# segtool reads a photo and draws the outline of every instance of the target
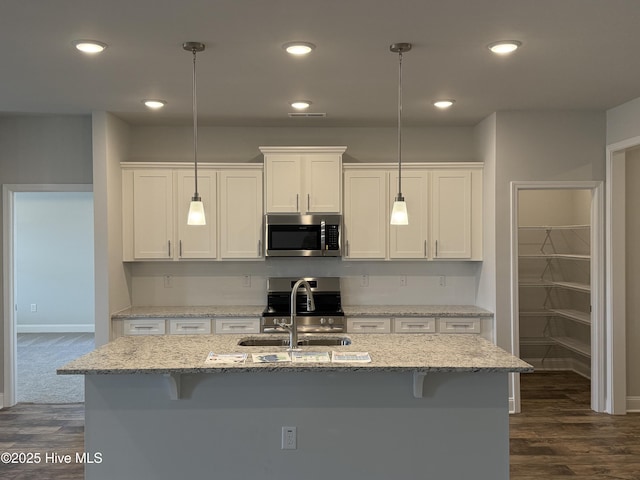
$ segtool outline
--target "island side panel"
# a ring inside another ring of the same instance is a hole
[[[423,399],[413,397],[413,376],[409,373],[347,371],[334,373],[306,372],[271,372],[186,375],[182,377],[182,399],[170,401],[166,379],[161,375],[86,375],[85,450],[102,453],[103,463],[86,465],[86,480],[205,478],[282,480],[303,477],[308,480],[325,480],[329,478],[365,478],[372,480],[436,478],[440,480],[457,480],[464,478],[507,480],[509,475],[508,442],[508,398],[506,373],[432,373],[425,378]],[[297,450],[281,450],[282,426],[297,427]]]

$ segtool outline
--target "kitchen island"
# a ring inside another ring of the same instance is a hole
[[[86,480],[203,478],[238,479],[293,479],[360,478],[372,480],[427,478],[442,480],[467,478],[505,480],[509,477],[508,444],[508,372],[532,372],[532,367],[476,335],[403,334],[385,335],[351,334],[351,346],[304,346],[301,351],[336,351],[369,352],[371,363],[252,363],[250,354],[285,351],[284,347],[240,347],[236,335],[199,335],[122,337],[60,368],[58,374],[85,374],[85,451],[102,453],[102,463],[86,465]],[[204,364],[209,352],[224,353],[247,352],[250,357],[242,364]],[[285,445],[296,449],[283,449],[283,431],[295,426],[295,440]]]

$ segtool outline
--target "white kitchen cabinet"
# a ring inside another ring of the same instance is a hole
[[[393,327],[394,333],[436,333],[436,318],[432,317],[406,317],[404,318],[393,318]]]
[[[260,318],[241,318],[232,317],[228,318],[214,318],[214,330],[215,334],[241,334],[260,333]]]
[[[402,173],[402,193],[406,201],[409,225],[389,225],[389,259],[416,259],[428,257],[428,218],[429,172],[422,170],[407,170]],[[398,184],[398,171],[393,171],[390,175],[390,185],[389,189],[390,205],[397,194]]]
[[[165,334],[165,318],[141,318],[139,319],[125,319],[123,322],[123,334],[127,336],[132,335],[161,335]]]
[[[173,212],[173,172],[168,169],[154,169],[152,170],[137,170],[132,172],[131,185],[132,192],[133,248],[133,256],[137,259],[171,259],[175,250]]]
[[[387,205],[388,177],[387,170],[350,170],[344,172],[344,188],[345,192],[344,213],[344,257],[350,259],[385,259],[387,255],[387,226],[389,222]]]
[[[363,333],[376,334],[391,333],[391,318],[347,318],[347,333]]]
[[[206,225],[187,225],[189,206],[194,193],[194,172],[190,170],[181,170],[173,173],[177,176],[176,221],[178,232],[175,256],[181,259],[216,259],[217,249],[216,234],[217,230],[216,187],[216,172],[212,170],[207,170],[200,168],[198,172],[198,192],[202,199],[205,211]]]
[[[169,320],[169,334],[184,334],[188,335],[203,334],[211,334],[211,318],[181,318],[179,319],[175,318]]]
[[[220,232],[221,242],[220,258],[225,259],[257,259],[262,258],[262,227],[263,223],[262,202],[262,169],[242,170],[221,170],[220,175]]]
[[[390,212],[398,187],[398,175],[397,166],[390,164],[347,164],[344,168],[344,189],[345,259],[366,259],[395,260],[415,259],[432,260],[482,260],[482,163],[459,163],[443,164],[413,163],[402,170],[402,191],[407,205],[409,224],[401,226],[390,226]],[[386,199],[382,205],[379,201],[381,194]],[[380,182],[386,182],[383,188]]]
[[[472,257],[471,246],[471,172],[467,170],[437,170],[431,172],[432,182],[432,245],[434,258],[467,259]]]
[[[342,155],[347,147],[259,147],[264,156],[265,172],[265,201],[266,213],[340,213],[342,202]]]
[[[123,261],[159,260],[193,260],[262,259],[262,253],[262,166],[230,164],[199,164],[198,175],[198,191],[204,204],[206,219],[206,226],[187,226],[187,215],[190,202],[194,192],[194,171],[190,164],[170,163],[144,163],[122,162],[123,184]]]
[[[481,318],[447,317],[438,319],[438,329],[439,333],[470,333],[477,334],[481,332]]]

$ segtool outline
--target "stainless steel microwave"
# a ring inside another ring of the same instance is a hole
[[[306,257],[310,256],[335,257],[341,256],[341,230],[342,216],[335,214],[311,214],[307,215],[295,214],[267,214],[265,223],[266,227],[266,256],[277,257]]]

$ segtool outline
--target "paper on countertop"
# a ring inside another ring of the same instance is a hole
[[[297,351],[292,351],[292,363],[317,363],[330,362],[331,359],[328,352]]]
[[[292,360],[288,352],[276,352],[274,353],[252,353],[252,359],[254,363],[271,363],[288,362]]]
[[[368,352],[352,352],[354,351],[344,352],[332,351],[332,362],[337,363],[369,363],[372,361],[370,356]]]
[[[219,354],[210,352],[205,360],[205,364],[217,364],[222,363],[227,364],[244,363],[247,357],[246,353]]]

